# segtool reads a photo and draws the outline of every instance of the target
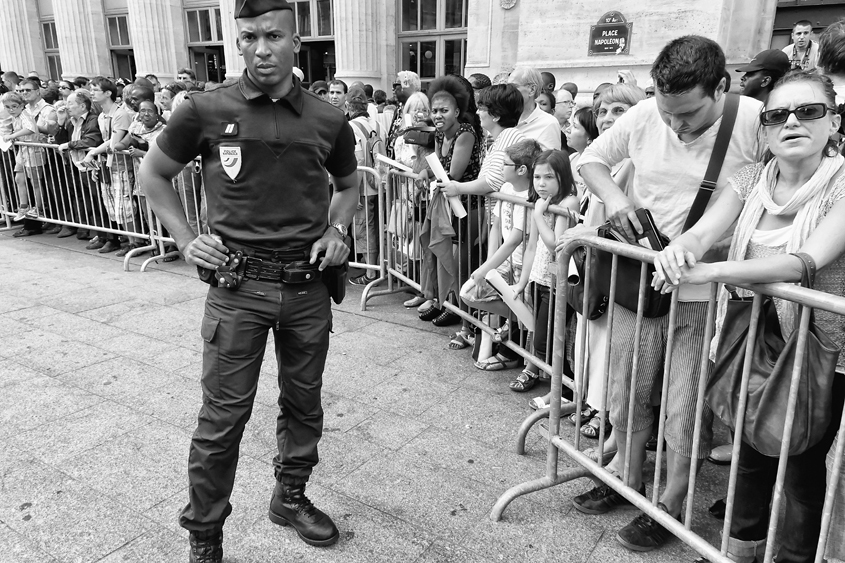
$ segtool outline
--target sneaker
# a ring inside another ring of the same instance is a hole
[[[26,218],[27,214],[31,209],[27,206],[21,206],[15,215],[12,220],[16,222],[22,221]]]
[[[417,312],[422,314],[425,310],[426,311],[436,304],[436,300],[427,300],[417,307]]]
[[[593,515],[604,514],[615,508],[629,507],[633,506],[626,498],[607,485],[600,485],[583,494],[576,496],[573,500],[573,506],[580,512]],[[645,495],[645,486],[646,485],[642,484],[638,494]]]
[[[644,552],[653,550],[663,546],[672,535],[669,531],[645,513],[641,513],[629,524],[620,530],[617,535],[617,539],[622,545],[630,550]],[[666,508],[662,503],[658,503],[658,507],[665,512],[667,512]]]
[[[354,285],[366,285],[376,280],[378,278],[371,278],[367,277],[366,273],[359,276],[355,277],[349,279],[350,283]]]
[[[26,218],[35,219],[39,218],[39,213],[37,209],[33,207],[31,207],[26,211],[25,216]]]

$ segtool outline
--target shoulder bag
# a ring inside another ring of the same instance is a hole
[[[726,94],[725,108],[705,175],[685,222],[682,233],[692,227],[702,216],[715,189],[729,145],[739,106],[739,96],[735,94]],[[587,317],[594,321],[605,312],[609,291],[612,254],[595,250],[593,254],[591,292],[599,292],[594,296],[589,296]],[[615,302],[632,311],[637,310],[641,261],[619,256]],[[662,294],[649,287],[654,266],[649,264],[646,282],[644,316],[648,318],[661,317],[668,313],[671,301],[669,294]],[[582,305],[586,251],[579,248],[572,255],[579,275],[575,284],[569,283],[568,303],[581,314]],[[648,238],[653,250],[661,250],[669,242],[651,221],[651,227],[646,227],[639,212],[646,211],[641,209],[636,212],[646,230],[651,229],[652,233],[642,233],[639,238]],[[609,222],[599,227],[598,236],[628,242],[612,229]],[[662,241],[662,246],[657,243]]]
[[[800,316],[796,316],[794,329],[788,339],[784,340],[774,301],[770,296],[763,296],[756,327],[756,337],[750,360],[746,355],[752,317],[752,298],[740,298],[734,293],[728,303],[713,370],[704,399],[716,415],[731,428],[735,430],[741,389],[743,365],[749,363],[748,395],[741,438],[764,456],[778,457],[784,437],[786,413],[798,345]],[[789,449],[789,456],[800,454],[819,442],[825,434],[831,419],[833,380],[840,351],[827,334],[817,326],[811,312],[805,348],[800,367],[801,371]],[[813,288],[816,264],[808,254],[797,253],[803,264],[802,287]]]

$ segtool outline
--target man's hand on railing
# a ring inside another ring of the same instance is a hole
[[[618,232],[623,234],[632,243],[636,242],[638,234],[643,232],[643,228],[636,215],[636,207],[632,201],[626,196],[619,194],[611,197],[605,200],[605,204],[606,214],[611,224]]]
[[[69,143],[66,142],[61,144],[57,147],[58,151],[62,152],[66,152],[69,148]]]

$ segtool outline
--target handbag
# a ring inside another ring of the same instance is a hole
[[[715,189],[730,141],[739,106],[739,94],[726,94],[725,108],[708,166],[682,230],[687,231],[701,218]],[[591,292],[596,294],[588,297],[588,311],[586,316],[591,320],[599,319],[605,312],[608,299],[612,258],[612,253],[594,251],[591,269]],[[615,302],[632,311],[637,311],[639,284],[625,283],[632,280],[640,280],[640,262],[618,257],[618,273]],[[585,248],[578,248],[572,255],[577,275],[570,280],[567,301],[576,311],[582,314],[586,252]],[[648,287],[646,291],[645,318],[659,317],[667,314],[672,300]],[[657,229],[649,214],[650,227],[657,238],[652,237],[647,233],[642,233],[641,238],[648,237],[653,250],[661,250],[670,242]],[[599,227],[598,236],[628,243],[626,239],[613,230],[609,222]],[[649,265],[646,283],[650,283],[653,266]],[[640,208],[637,212],[641,225],[646,226],[639,212],[649,212]]]
[[[615,302],[631,311],[637,311],[640,287],[639,283],[642,264],[640,260],[619,256],[617,264],[617,278]],[[643,312],[645,318],[655,318],[663,316],[668,313],[671,305],[671,294],[654,290],[650,285],[655,268],[650,262],[647,266]],[[594,270],[596,274],[593,279],[599,292],[603,295],[609,295],[612,276],[612,253],[594,250],[595,261]],[[661,251],[669,244],[669,239],[658,230],[649,211],[645,209],[635,210],[644,232],[639,237],[647,239],[652,250]],[[597,236],[621,242],[627,242],[624,236],[616,231],[609,222],[599,227]]]
[[[434,148],[435,144],[435,134],[436,130],[434,127],[426,126],[414,126],[407,128],[403,134],[404,143],[430,148]]]
[[[764,456],[778,457],[783,439],[787,407],[798,341],[800,317],[796,317],[794,330],[785,341],[772,297],[764,296],[759,314],[755,343],[750,364],[748,395],[741,438]],[[800,366],[801,372],[789,450],[790,457],[802,453],[820,441],[828,428],[831,418],[833,380],[840,351],[825,332],[817,326],[811,311],[804,356]],[[733,294],[728,302],[712,375],[706,390],[705,400],[716,415],[731,428],[736,428],[743,368],[752,317],[752,298],[741,298]],[[815,264],[809,255],[797,253],[803,264],[802,286],[812,288],[815,275]]]

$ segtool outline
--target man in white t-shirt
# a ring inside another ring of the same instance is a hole
[[[671,240],[680,235],[708,165],[725,106],[725,54],[715,41],[699,36],[685,36],[668,43],[655,60],[651,72],[655,87],[655,97],[636,104],[588,147],[579,159],[578,169],[588,188],[604,201],[607,215],[613,226],[633,241],[634,231],[643,232],[634,210],[644,208],[650,210],[658,229]],[[692,455],[703,461],[710,449],[712,413],[705,407],[698,450],[692,451],[696,401],[700,376],[701,353],[704,348],[708,287],[688,285],[680,287],[668,395],[661,397],[666,409],[667,483],[658,506],[677,519],[687,492]],[[636,313],[617,305],[611,335],[610,411],[618,450],[616,462],[625,458],[627,433],[633,433],[628,486],[644,492],[642,473],[646,443],[651,435],[653,420],[651,399],[659,389],[665,361],[668,316],[643,320],[634,404],[633,427],[627,428]],[[714,203],[734,172],[755,161],[758,153],[757,118],[762,103],[743,95],[724,164],[709,205]],[[640,514],[616,536],[629,550],[646,551],[662,546],[671,534],[648,515]],[[601,486],[573,499],[577,510],[597,515],[629,503],[610,487]],[[636,171],[630,191],[626,196],[611,178],[610,169],[625,158],[630,158]],[[722,251],[729,241],[730,234],[720,242]]]
[[[543,90],[543,81],[540,72],[533,68],[525,67],[517,67],[508,78],[508,83],[515,85],[523,96],[523,110],[516,128],[526,137],[537,140],[544,150],[556,149],[561,150],[561,138],[559,125],[556,118],[542,110],[536,103],[536,98]]]

